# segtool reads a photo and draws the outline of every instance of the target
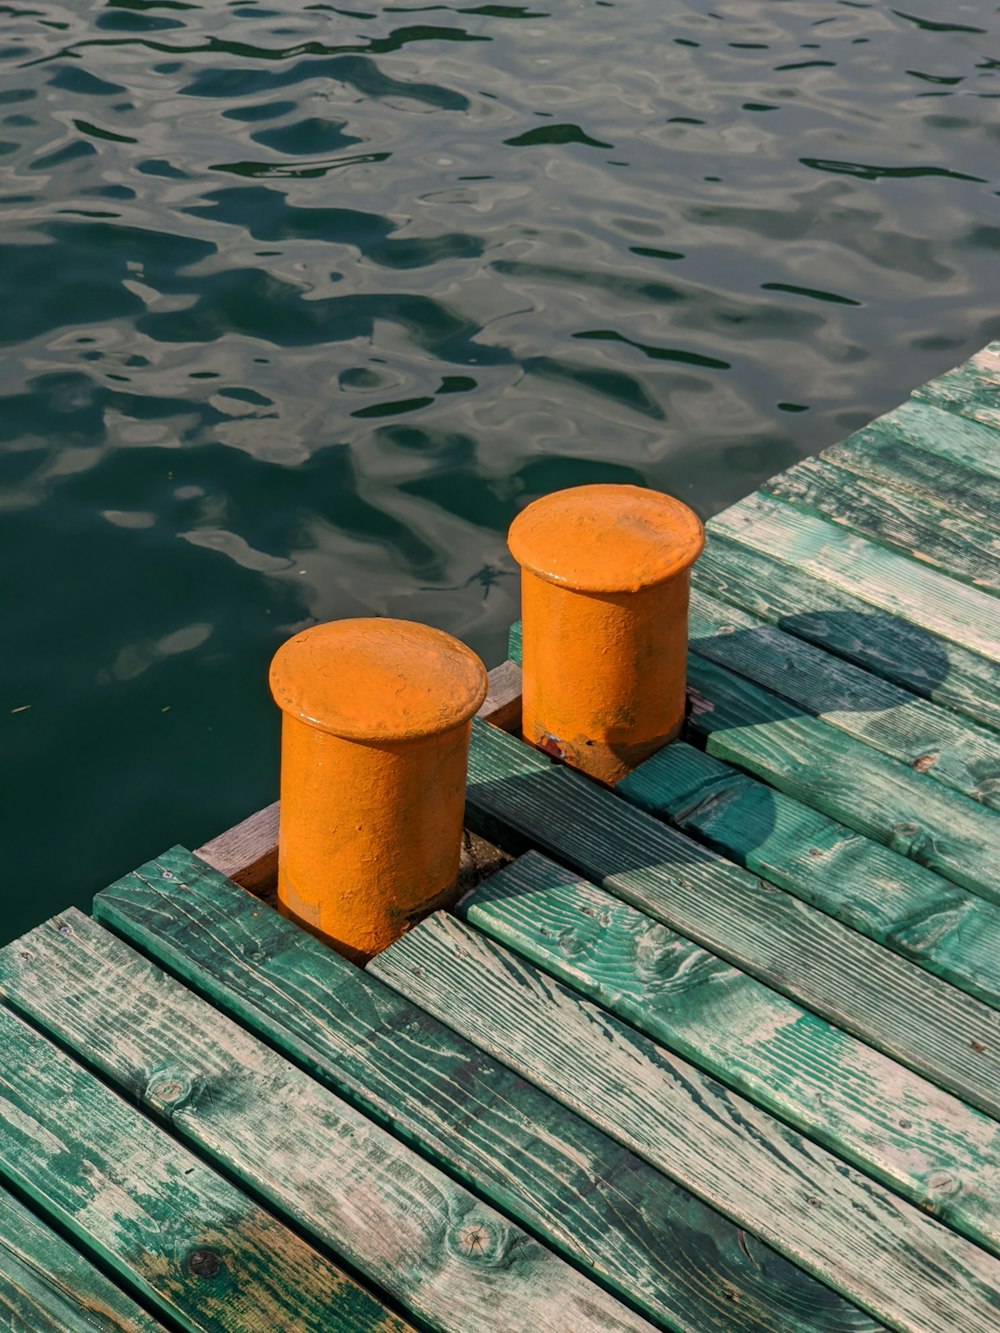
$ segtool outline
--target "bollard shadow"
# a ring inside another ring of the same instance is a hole
[[[776,793],[753,773],[704,753],[708,736],[757,724],[815,717],[823,713],[857,714],[875,718],[906,702],[898,693],[899,686],[920,697],[936,697],[949,681],[948,644],[933,634],[880,613],[832,612],[786,616],[778,623],[742,628],[720,624],[718,632],[694,636],[692,707],[682,736],[645,761],[621,785],[617,801],[599,784],[539,754],[525,759],[524,771],[499,778],[470,771],[467,818],[470,827],[514,857],[534,848],[595,884],[659,867],[668,873],[723,858],[755,874],[777,822]],[[904,824],[905,839],[890,846],[919,860],[923,830]],[[1000,791],[1000,771],[985,760],[979,773],[971,759],[968,767],[988,792],[992,783]],[[921,755],[911,761],[916,772],[926,771],[933,756]],[[531,894],[531,888],[511,881],[510,893]],[[713,691],[712,675],[725,686]]]
[[[830,612],[783,617],[776,625],[762,624],[748,628],[722,625],[712,633],[691,637],[690,648],[696,657],[724,667],[749,683],[739,706],[749,716],[784,718],[832,713],[876,714],[905,701],[897,697],[901,691],[929,699],[938,697],[951,676],[947,642],[920,628],[878,613]],[[700,731],[703,715],[697,711],[697,698],[686,731],[694,720]],[[689,676],[698,676],[698,661],[689,666]],[[721,709],[723,718],[733,710]]]
[[[607,788],[556,761],[549,761],[543,769],[500,777],[471,778],[467,789],[466,826],[513,858],[532,850],[540,851],[583,877],[599,884],[610,875],[649,869],[659,864],[667,868],[715,860],[712,852],[671,829],[652,815],[614,796]]]

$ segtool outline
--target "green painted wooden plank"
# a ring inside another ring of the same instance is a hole
[[[884,417],[838,444],[823,450],[819,458],[872,484],[891,488],[894,493],[908,495],[993,531],[1000,532],[1000,478],[973,471],[958,461],[915,445],[905,434],[897,433]],[[947,420],[962,429],[968,424],[949,416]],[[935,424],[931,439],[940,440],[940,433]]]
[[[1000,1112],[1000,1016],[806,903],[761,880],[511,736],[476,721],[473,726],[467,808],[468,822],[489,821],[493,835],[505,827],[627,902],[978,1107],[995,1116]]]
[[[440,912],[422,923],[371,962],[371,970],[716,1206],[896,1328],[924,1333],[994,1332],[1000,1319],[1000,1262],[717,1082],[455,918]]]
[[[989,427],[1000,427],[1000,343],[992,343],[961,365],[913,391],[917,400],[935,403]],[[997,442],[998,456],[995,466],[1000,468],[1000,441]]]
[[[730,542],[717,534],[711,537],[694,571],[694,586],[710,595],[741,608],[913,692],[947,706],[1000,731],[1000,701],[996,665],[977,654],[866,603],[850,593],[760,551]]]
[[[690,745],[675,741],[637,769],[615,788],[617,793],[646,810],[671,820],[677,827],[770,882],[794,894],[993,1007],[1000,1008],[1000,908],[962,890],[918,864]]]
[[[993,664],[994,678],[1000,680],[1000,606],[996,599],[866,539],[843,532],[833,524],[757,492],[709,521],[708,531],[728,537],[742,547],[758,550],[815,578],[830,583],[880,611],[954,643]]]
[[[996,429],[955,411],[956,401],[944,402],[932,395],[925,401],[914,398],[872,422],[870,428],[889,431],[920,449],[959,464],[987,479],[1000,479],[1000,461],[997,456]]]
[[[239,1333],[251,1329],[319,1331],[402,1330],[405,1326],[339,1270],[93,1076],[0,1005],[0,1175],[70,1233],[85,1252],[104,1261],[156,1309],[184,1329],[201,1333]],[[31,953],[27,938],[8,947],[19,957]],[[53,979],[44,974],[35,980],[38,991],[46,991]],[[138,1033],[122,1031],[123,1043],[140,1041]],[[170,1086],[164,1077],[154,1078],[153,1088]]]
[[[694,653],[688,662],[689,732],[704,736],[709,752],[748,771],[863,834],[885,844],[990,901],[1000,902],[1000,814],[945,788],[926,775],[889,758],[816,717],[800,714],[765,689]]]
[[[28,1333],[154,1333],[164,1327],[121,1291],[63,1238],[51,1230],[6,1191],[0,1188],[0,1326],[6,1330],[24,1330]]]
[[[96,896],[94,914],[361,1109],[598,1277],[667,1327],[690,1333],[808,1333],[872,1333],[875,1323],[863,1313],[498,1062],[226,880],[182,848],[175,848]]]
[[[490,1326],[498,1308],[511,1311],[511,1330],[641,1330],[652,1326],[357,1111],[76,909],[36,929],[0,955],[0,991],[8,1002],[170,1123],[173,1133],[240,1178],[272,1206],[393,1296],[428,1327],[457,1331]]]
[[[692,593],[689,632],[692,651],[734,671],[836,728],[946,787],[993,808],[1000,807],[1000,739],[993,732],[828,653],[753,616],[696,590]],[[959,802],[958,819],[966,806]]]
[[[885,680],[729,604],[695,590],[690,619],[691,647],[695,652],[732,669],[862,741],[951,788],[985,804],[1000,803],[1000,741],[992,731]]]
[[[1000,534],[973,521],[949,513],[936,505],[904,493],[893,493],[819,459],[808,459],[764,483],[760,491],[882,545],[993,595],[1000,593]]]
[[[537,853],[528,853],[464,898],[458,912],[463,918],[710,1074],[985,1247],[1000,1253],[1000,1125],[722,960]],[[946,1192],[926,1183],[948,1180]],[[957,1179],[966,1186],[956,1196],[952,1185]]]

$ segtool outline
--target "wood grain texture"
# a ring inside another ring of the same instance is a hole
[[[499,728],[512,733],[520,730],[521,720],[521,677],[516,664],[508,660],[488,672],[488,695],[476,716]]]
[[[463,918],[740,1093],[992,1251],[1000,1253],[1000,1126],[872,1049],[633,908],[536,853],[528,853],[464,899],[459,913]],[[949,1181],[946,1191],[927,1183]]]
[[[481,816],[507,828],[620,898],[969,1102],[996,1116],[1000,1109],[1000,1017],[993,1011],[791,895],[764,882],[618,797],[496,729],[474,723],[467,810],[470,819]]]
[[[995,733],[830,654],[762,620],[696,590],[692,593],[689,629],[691,651],[732,670],[801,709],[934,781],[986,806],[1000,807],[1000,739]],[[956,813],[959,819],[966,806],[959,802]],[[920,791],[926,788],[926,780],[917,784]]]
[[[96,896],[94,913],[190,984],[394,1133],[631,1300],[663,1326],[689,1333],[821,1333],[872,1333],[873,1320],[515,1073],[216,874],[178,847]]]
[[[769,691],[693,653],[688,664],[689,731],[704,737],[709,752],[748,771],[863,834],[885,844],[992,902],[1000,901],[1000,814],[945,788],[926,775],[885,756],[815,717],[795,714]]]
[[[914,399],[942,406],[987,427],[1000,427],[1000,343],[993,342],[966,362],[914,391]],[[988,459],[993,475],[1000,475],[1000,460],[994,455]]]
[[[961,889],[919,865],[704,752],[677,741],[639,767],[615,788],[618,795],[668,820],[727,857],[993,1007],[1000,1008],[1000,908]]]
[[[0,1176],[30,1198],[39,1211],[68,1230],[84,1252],[101,1258],[157,1310],[191,1333],[252,1333],[263,1328],[291,1333],[402,1329],[406,1327],[353,1281],[94,1077],[0,1005]],[[214,1271],[200,1273],[191,1265],[197,1253],[212,1255]],[[8,947],[18,955],[31,953],[26,938]],[[45,991],[51,979],[43,975],[35,989]]]
[[[897,431],[888,418],[882,418],[843,441],[822,451],[821,459],[869,483],[890,489],[897,495],[908,495],[940,509],[944,515],[954,515],[994,532],[1000,532],[1000,478],[971,470],[959,460],[920,446],[913,441],[913,431],[904,427]],[[933,413],[944,420],[947,426],[964,432],[967,424],[945,413]],[[927,443],[940,443],[941,433],[936,420]]]
[[[73,909],[32,932],[0,955],[0,990],[7,1001],[171,1124],[172,1132],[233,1173],[282,1214],[378,1284],[429,1327],[457,1331],[489,1326],[498,1308],[509,1312],[510,1330],[637,1330],[651,1327],[496,1212],[87,917]]]
[[[1000,594],[1000,533],[905,492],[895,492],[848,473],[820,459],[808,459],[763,484],[761,491],[894,551],[900,552],[949,576],[995,595]]]
[[[895,1328],[923,1333],[994,1333],[1000,1316],[1000,1263],[696,1069],[455,918],[438,913],[398,941],[369,964],[377,974],[711,1202]]]
[[[197,855],[215,869],[252,893],[264,894],[276,883],[279,805],[277,801],[252,815],[197,849]]]
[[[846,589],[819,579],[774,556],[727,540],[717,533],[711,537],[693,573],[694,586],[712,596],[746,610],[796,636],[817,645],[919,695],[944,705],[1000,731],[1000,702],[996,664],[979,655],[862,600]]]
[[[920,397],[921,390],[907,402],[872,422],[869,428],[890,433],[919,449],[958,464],[982,477],[989,485],[989,479],[1000,479],[1000,463],[997,458],[996,429],[954,410],[960,406],[959,395],[954,395],[946,402],[939,390],[927,385],[927,398]]]
[[[707,526],[710,532],[721,534],[740,545],[764,552],[810,576],[830,583],[880,611],[961,646],[994,664],[1000,663],[1000,605],[994,598],[866,539],[843,532],[833,524],[758,492],[714,517]]]
[[[0,1189],[0,1327],[6,1330],[24,1330],[28,1333],[155,1333],[164,1327],[121,1291],[64,1239],[52,1231],[5,1190]]]

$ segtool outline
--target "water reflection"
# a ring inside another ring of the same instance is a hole
[[[436,3],[370,11],[324,3],[210,6],[112,0],[95,10],[46,1],[7,6],[0,48],[0,343],[0,498],[4,567],[15,570],[1,713],[21,783],[10,806],[9,868],[50,895],[9,923],[11,932],[114,875],[180,837],[192,844],[271,796],[275,737],[262,671],[279,638],[315,618],[374,612],[418,617],[462,634],[494,660],[517,594],[502,534],[520,505],[543,491],[585,480],[638,480],[682,494],[707,515],[804,453],[839,438],[995,334],[997,15],[962,0],[944,18],[860,3],[662,5],[578,0],[559,6]]]

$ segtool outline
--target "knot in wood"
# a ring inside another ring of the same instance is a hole
[[[486,1217],[475,1217],[465,1220],[458,1227],[449,1229],[449,1247],[461,1257],[478,1265],[497,1267],[505,1265],[509,1239],[507,1229],[500,1220]]]
[[[557,936],[555,942],[561,953],[568,957],[573,957],[586,949],[586,943],[573,928],[569,927],[560,931]]]
[[[471,1254],[481,1253],[486,1247],[486,1238],[484,1230],[480,1225],[464,1229],[460,1236],[460,1243],[465,1250]]]
[[[214,1251],[207,1248],[200,1248],[191,1252],[188,1258],[188,1268],[192,1275],[202,1278],[212,1278],[216,1276],[222,1266],[221,1257]]]
[[[635,965],[638,976],[644,981],[653,984],[657,982],[665,983],[673,979],[679,970],[690,961],[690,949],[667,928],[660,923],[655,923],[642,931],[635,941]]]
[[[899,852],[912,855],[924,848],[928,841],[926,834],[917,823],[908,821],[897,823],[891,827],[889,844],[892,849]]]
[[[931,1175],[926,1181],[928,1190],[937,1196],[950,1196],[956,1194],[961,1188],[961,1181],[949,1172],[939,1171]]]
[[[145,1088],[145,1100],[160,1109],[175,1108],[189,1096],[193,1088],[188,1077],[179,1071],[167,1068],[155,1071],[150,1077]]]

